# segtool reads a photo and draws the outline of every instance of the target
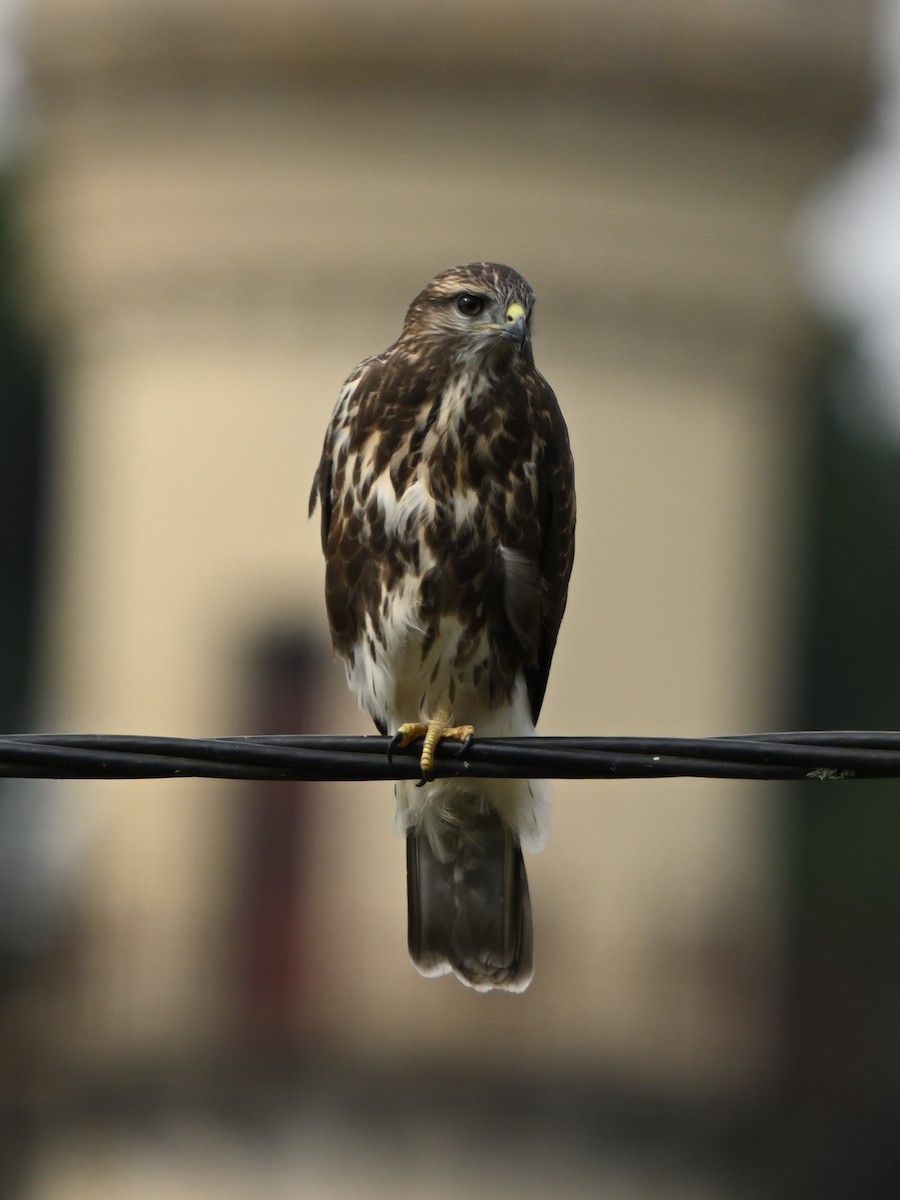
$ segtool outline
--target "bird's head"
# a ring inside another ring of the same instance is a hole
[[[437,275],[413,301],[407,312],[400,340],[418,344],[441,345],[460,358],[478,360],[494,366],[510,362],[515,358],[531,363],[530,321],[534,302],[534,294],[529,284],[513,269],[501,264],[482,262],[452,268]]]

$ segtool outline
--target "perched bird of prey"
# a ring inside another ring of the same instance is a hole
[[[532,915],[521,847],[539,850],[547,834],[547,795],[544,781],[489,779],[433,779],[434,749],[440,739],[532,734],[542,704],[573,563],[575,512],[574,473],[566,426],[553,392],[534,364],[531,341],[532,289],[516,271],[497,263],[472,263],[439,273],[410,304],[400,336],[385,352],[363,360],[343,386],[328,428],[310,499],[310,516],[320,502],[322,543],[326,561],[326,603],[334,647],[344,662],[350,686],[381,732],[405,746],[422,737],[421,783],[397,782],[398,822],[407,835],[409,954],[423,975],[454,974],[475,989],[523,991],[533,975]]]

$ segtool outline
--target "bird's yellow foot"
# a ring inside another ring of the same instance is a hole
[[[465,745],[474,736],[474,727],[470,725],[450,725],[446,714],[442,714],[427,722],[404,723],[400,726],[389,747],[389,757],[396,748],[404,749],[420,738],[424,739],[420,760],[420,766],[422,777],[419,787],[431,780],[434,763],[434,752],[439,742],[445,740],[459,741]]]

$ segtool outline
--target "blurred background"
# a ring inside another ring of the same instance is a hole
[[[206,736],[274,732],[368,732],[328,648],[317,523],[305,519],[309,486],[337,389],[356,361],[394,339],[409,299],[441,268],[485,257],[516,266],[538,292],[536,355],[568,418],[579,480],[579,550],[540,732],[695,736],[789,728],[900,728],[900,8],[891,0],[568,0],[408,5],[400,0],[258,0],[251,6],[203,0],[2,0],[0,67],[0,727],[27,730]],[[633,1200],[900,1195],[900,797],[897,783],[797,787],[710,781],[557,783],[549,848],[529,862],[536,927],[536,979],[525,996],[484,995],[418,976],[406,958],[404,852],[385,785],[280,785],[185,781],[59,784],[9,779],[0,784],[0,1196],[26,1200],[514,1195]]]

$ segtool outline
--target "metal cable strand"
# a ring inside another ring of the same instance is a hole
[[[808,731],[707,738],[591,737],[474,738],[466,747],[449,742],[438,746],[434,776],[606,779],[692,777],[743,779],[837,779],[900,778],[900,731]],[[389,738],[318,735],[247,736],[205,739],[119,735],[0,735],[0,776],[67,779],[126,779],[186,777],[292,780],[383,780],[419,778],[417,745],[388,756]]]

